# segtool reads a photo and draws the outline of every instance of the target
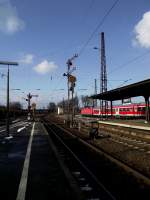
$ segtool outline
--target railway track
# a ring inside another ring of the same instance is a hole
[[[99,140],[91,141],[90,143],[99,148],[105,152],[109,152],[112,156],[125,163],[132,168],[139,172],[145,176],[150,178],[150,161],[149,157],[150,153],[150,136],[148,131],[143,133],[141,130],[139,134],[139,132],[135,132],[135,130],[130,129],[130,131],[125,130],[120,128],[119,129],[116,127],[111,130],[110,128],[106,127],[106,130],[104,127],[100,127],[99,134]],[[88,137],[88,132],[82,134],[82,130],[81,132],[82,138],[84,139]]]
[[[150,154],[150,141],[146,140],[148,141],[146,141],[142,139],[140,139],[135,136],[129,135],[131,136],[119,135],[115,134],[111,134],[112,138],[110,139],[117,143],[119,143],[134,149],[136,149],[140,151],[142,151],[148,154]]]
[[[58,133],[58,128],[56,131],[56,127],[53,126],[55,125],[45,124],[44,124],[46,128],[58,151],[61,158],[67,167],[68,167],[76,181],[80,188],[83,195],[84,199],[99,200],[99,199],[104,200],[114,200],[116,199],[104,186],[96,177],[86,166],[80,159],[79,156],[77,156],[67,144],[68,142],[73,145],[75,145],[76,141],[76,139],[68,137],[65,137],[65,141],[60,136]]]
[[[44,124],[59,152],[63,161],[67,166],[76,180],[86,199],[136,199],[146,199],[146,197],[149,193],[149,186],[139,184],[135,178],[131,174],[126,174],[124,170],[119,166],[115,162],[115,164],[107,158],[102,154],[96,153],[93,148],[89,148],[89,145],[83,145],[83,144],[78,137],[72,136],[62,129],[54,124],[46,123],[44,121]]]
[[[142,174],[146,177],[150,178],[150,161],[149,157],[150,153],[150,136],[148,131],[144,131],[132,129],[118,127],[116,126],[104,126],[106,127],[100,126],[98,140],[89,140],[89,131],[91,127],[91,125],[87,124],[85,124],[86,130],[82,129],[79,131],[75,131],[74,129],[70,130],[73,131],[73,134],[87,141],[94,146],[102,151],[107,153],[108,154],[109,154],[116,159],[119,160],[137,171]],[[58,124],[57,120],[55,123]],[[65,127],[64,125],[61,126]]]

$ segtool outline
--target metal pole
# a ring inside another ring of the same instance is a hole
[[[149,110],[150,106],[149,97],[148,98],[148,121],[150,121],[150,108]]]
[[[94,79],[95,83],[95,96],[97,93],[97,81],[98,80]],[[95,99],[95,101],[93,102],[95,102],[94,106],[97,107],[97,99]]]
[[[148,104],[149,104],[148,100],[148,96],[144,96],[145,100],[146,107],[145,108],[145,122],[149,121],[148,120],[148,106],[149,108]]]
[[[148,101],[146,96],[146,121],[148,121]]]
[[[18,63],[16,62],[4,61],[0,61],[0,64],[5,65],[7,65],[8,66],[7,79],[7,104],[6,102],[7,106],[6,104],[7,108],[6,121],[6,131],[9,138],[9,64],[10,65],[16,65],[17,67]]]
[[[28,95],[28,111],[30,114],[30,92]]]
[[[107,91],[107,79],[106,64],[105,48],[105,44],[104,33],[103,31],[101,34],[101,65],[100,80],[100,93],[103,93]],[[105,100],[101,100],[100,102],[100,106],[102,110],[102,119],[104,114],[105,118],[106,118],[107,114],[108,102]]]
[[[73,98],[73,94],[74,90],[73,92],[74,88],[72,86],[72,128],[73,126],[73,122],[74,118],[73,120],[74,116],[74,107]]]
[[[62,104],[63,110],[63,115],[65,112],[65,108],[64,97],[63,98],[63,106]]]
[[[72,72],[70,72],[70,66],[72,66],[72,61],[79,55],[75,54],[71,59],[68,59],[67,64],[67,74],[64,74],[64,76],[67,76],[67,80],[68,94],[68,110],[67,117],[68,125],[70,125],[70,95],[69,80],[70,76]]]
[[[7,79],[7,112],[6,125],[7,136],[9,137],[9,64],[8,66]]]
[[[31,97],[32,97],[30,93],[28,95],[28,111],[30,119],[31,119],[31,105],[30,107],[31,101]]]
[[[112,101],[110,102],[111,104],[111,119],[113,119],[113,110],[112,105]]]
[[[146,114],[146,121],[148,122],[150,120],[149,109],[149,96],[147,96],[145,97],[146,107],[146,112],[145,110]]]
[[[69,126],[70,124],[70,115],[69,117],[70,113],[70,104],[69,106],[70,102],[70,94],[69,81],[69,65],[68,63],[67,72],[67,80],[68,94],[68,107],[67,111],[68,109],[67,114],[67,120]]]

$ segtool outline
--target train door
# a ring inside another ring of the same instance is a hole
[[[114,114],[116,118],[119,118],[120,116],[119,112],[119,108],[117,106],[117,109],[116,107],[114,111],[116,112]]]
[[[119,115],[119,108],[116,108],[116,115]]]
[[[135,106],[133,108],[133,116],[135,119],[138,115],[138,108],[139,107]]]

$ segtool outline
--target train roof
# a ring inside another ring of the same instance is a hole
[[[95,99],[99,99],[103,100],[112,101],[116,100],[127,99],[133,97],[141,96],[145,97],[149,97],[150,95],[150,79],[149,79],[142,81],[132,84],[122,87],[111,90],[106,92],[91,96],[91,98]]]
[[[137,103],[123,104],[117,105],[113,105],[113,108],[115,108],[122,107],[120,108],[125,107],[129,107],[136,106],[145,107],[145,103],[141,102],[142,103]],[[99,109],[101,107],[84,107],[80,109],[91,109],[91,108],[95,109]],[[109,105],[108,107],[110,107]]]
[[[138,106],[139,107],[145,107],[145,103],[130,103],[132,104],[127,104],[117,105],[113,105],[113,108],[125,108],[134,107],[132,106],[136,107]],[[99,107],[95,107],[92,109],[99,109]],[[111,107],[109,106],[108,106],[109,108]],[[82,109],[83,109],[83,108],[82,107]]]

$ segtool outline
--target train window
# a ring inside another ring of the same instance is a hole
[[[93,110],[95,114],[98,114],[99,112],[99,110]]]
[[[145,107],[138,107],[138,111],[145,111]]]

